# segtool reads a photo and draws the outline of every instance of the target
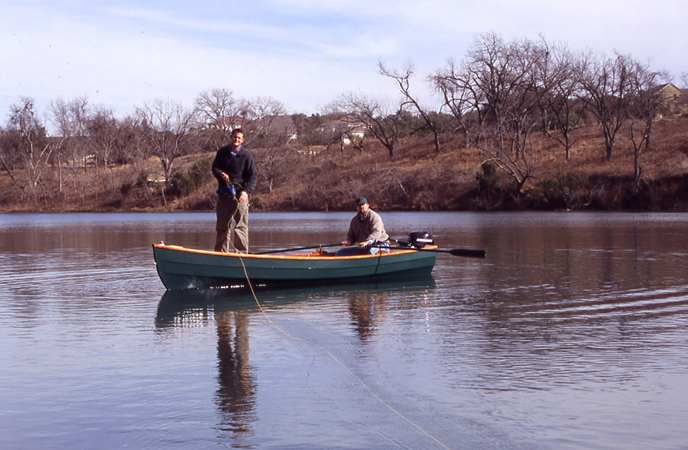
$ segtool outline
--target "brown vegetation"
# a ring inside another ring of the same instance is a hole
[[[323,149],[319,154],[305,155],[297,146],[285,146],[278,149],[253,148],[260,169],[269,159],[281,169],[270,193],[266,171],[259,171],[258,190],[251,200],[255,211],[324,210],[352,210],[352,199],[359,194],[367,194],[374,207],[384,210],[510,210],[529,209],[552,210],[688,210],[688,118],[656,121],[652,147],[643,154],[643,181],[639,190],[634,189],[634,154],[630,138],[623,138],[617,144],[618,153],[612,161],[607,161],[603,139],[595,126],[575,129],[576,144],[568,161],[557,142],[543,134],[534,135],[532,179],[520,193],[509,177],[484,162],[480,150],[463,148],[459,139],[444,141],[442,151],[436,154],[432,136],[407,138],[399,146],[396,159],[389,159],[383,146],[370,141],[363,153],[351,147]],[[162,205],[160,194],[163,185],[161,165],[155,156],[136,164],[128,164],[105,169],[94,166],[69,170],[65,174],[65,192],[79,192],[72,196],[42,195],[34,205],[20,201],[7,176],[0,176],[0,204],[5,211],[35,210],[50,211],[92,211],[209,210],[214,207],[216,183],[209,173],[214,151],[207,151],[179,157],[167,190],[167,208]],[[54,170],[46,178],[48,184],[56,182]]]
[[[504,41],[493,33],[479,37],[460,65],[451,61],[425,78],[441,97],[441,103],[428,107],[414,95],[412,65],[398,71],[379,64],[380,73],[395,83],[402,98],[392,105],[354,93],[343,94],[323,115],[286,114],[284,105],[271,98],[241,99],[225,88],[200,93],[192,109],[171,101],[154,101],[136,108],[135,113],[119,120],[109,109],[91,109],[85,97],[51,104],[51,121],[56,131],[51,137],[28,97],[11,106],[6,128],[0,128],[0,209],[41,211],[144,210],[206,210],[214,208],[215,183],[209,169],[214,153],[226,140],[230,130],[241,126],[247,135],[246,146],[255,153],[259,174],[258,190],[252,197],[253,210],[350,210],[353,197],[365,193],[377,208],[388,210],[502,210],[529,209],[688,210],[688,93],[672,84],[661,84],[667,77],[623,54],[611,58],[576,54],[541,40]]]
[[[688,118],[657,121],[654,144],[643,156],[645,170],[640,188],[634,186],[634,155],[630,139],[624,138],[617,143],[618,155],[611,161],[606,160],[604,142],[596,127],[584,127],[574,131],[577,143],[568,162],[558,143],[541,133],[533,137],[532,178],[520,192],[508,176],[483,161],[481,150],[463,148],[459,139],[443,142],[443,150],[436,154],[432,136],[406,140],[400,145],[395,160],[386,159],[386,150],[380,145],[370,145],[363,154],[350,150],[344,153],[336,152],[297,162],[290,177],[284,179],[271,194],[261,193],[256,203],[259,208],[270,210],[318,210],[351,209],[352,198],[358,194],[367,194],[374,206],[384,210],[507,210],[530,209],[555,210],[688,210]]]

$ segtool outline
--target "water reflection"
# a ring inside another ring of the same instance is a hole
[[[253,314],[269,314],[277,309],[302,303],[322,307],[324,303],[336,302],[347,305],[352,329],[362,343],[368,342],[384,320],[388,299],[413,298],[416,293],[426,293],[436,286],[431,274],[418,277],[366,283],[274,289],[258,291],[259,300],[249,291],[245,289],[169,291],[164,293],[159,303],[155,320],[156,329],[161,333],[178,328],[204,327],[215,323],[217,340],[217,385],[215,401],[222,420],[218,427],[221,432],[230,434],[233,446],[252,447],[246,443],[253,433],[252,425],[256,420],[256,399],[258,384],[255,372],[250,365],[250,319]]]
[[[166,291],[159,302],[155,319],[156,328],[161,331],[171,327],[185,328],[209,325],[213,311],[231,302],[233,311],[245,308],[253,309],[256,305],[249,292],[245,291],[228,292],[223,290],[179,290],[177,291]]]
[[[408,295],[415,291],[435,288],[435,281],[430,273],[402,278],[388,278],[383,280],[366,282],[354,282],[349,284],[313,285],[306,287],[290,287],[261,290],[257,291],[257,299],[248,289],[236,289],[184,290],[166,291],[159,302],[155,321],[156,327],[160,332],[170,327],[184,327],[207,326],[213,312],[246,310],[249,314],[258,311],[258,301],[261,309],[267,311],[300,302],[336,301],[343,298],[348,300],[352,322],[360,332],[362,340],[375,329],[375,322],[382,320],[384,313],[386,299],[391,296],[398,298],[400,294]]]
[[[670,370],[678,364],[675,356],[656,357],[668,348],[684,346],[685,319],[688,313],[688,286],[685,281],[685,266],[666,265],[671,255],[657,258],[650,251],[624,248],[615,236],[601,232],[609,249],[584,250],[580,244],[571,248],[559,248],[542,255],[527,248],[517,256],[512,250],[492,253],[496,263],[480,265],[476,271],[484,289],[465,302],[465,307],[448,310],[456,319],[447,321],[446,333],[452,344],[442,346],[443,358],[449,366],[448,376],[465,360],[467,351],[473,352],[475,376],[467,385],[473,388],[505,390],[526,390],[536,386],[542,389],[551,389],[573,382],[595,384],[636,383],[650,371]],[[467,349],[459,344],[459,336],[466,333],[466,314],[478,318],[470,325],[472,333],[471,348]],[[451,294],[441,292],[440,297],[448,298]],[[676,283],[680,271],[684,279]]]
[[[250,366],[249,317],[255,309],[256,305],[248,292],[199,291],[190,290],[186,291],[166,291],[159,303],[155,321],[156,328],[160,331],[176,328],[185,328],[210,325],[213,320],[216,326],[217,352],[217,384],[215,400],[220,416],[219,430],[224,433],[229,433],[233,442],[242,442],[252,435],[251,425],[255,420],[256,387],[255,378]]]
[[[486,260],[439,255],[429,283],[372,283],[258,291],[265,317],[249,293],[220,291],[164,293],[152,260],[150,244],[161,240],[207,249],[214,215],[30,215],[21,220],[15,215],[0,215],[0,396],[5,414],[0,423],[13,432],[0,434],[0,448],[78,448],[108,441],[119,447],[178,448],[217,447],[291,448],[365,448],[434,448],[370,395],[383,400],[453,448],[618,448],[623,441],[655,448],[684,448],[687,391],[688,313],[688,215],[493,214],[425,213],[387,213],[385,221],[392,235],[402,237],[408,229],[429,229],[444,247],[486,248]],[[257,214],[254,218],[256,249],[336,242],[350,214]]]
[[[240,440],[251,433],[250,424],[256,420],[255,413],[255,378],[250,368],[249,357],[248,312],[240,311],[219,311],[215,313],[215,319],[217,326],[218,387],[216,393],[216,402],[222,417],[221,430],[231,433],[234,439]]]
[[[349,310],[353,324],[361,341],[367,341],[374,333],[377,327],[379,327],[384,319],[386,308],[385,304],[387,297],[385,291],[379,292],[353,292],[348,295]]]

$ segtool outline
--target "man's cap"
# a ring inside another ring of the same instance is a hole
[[[368,202],[367,198],[365,196],[361,196],[356,199],[356,205],[361,206],[359,205],[367,204]]]

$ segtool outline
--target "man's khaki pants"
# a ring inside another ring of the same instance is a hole
[[[224,252],[239,252],[248,253],[249,244],[248,229],[248,203],[241,203],[235,197],[224,194],[219,194],[216,209],[217,222],[216,223],[216,236],[215,251]]]

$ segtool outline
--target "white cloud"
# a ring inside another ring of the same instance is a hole
[[[392,34],[399,49],[412,59],[422,59],[429,51],[438,63],[450,56],[461,57],[476,35],[485,32],[495,32],[509,39],[527,37],[534,38],[541,34],[549,40],[567,43],[571,48],[579,50],[591,49],[607,53],[617,50],[657,64],[675,72],[688,70],[684,62],[678,61],[688,48],[685,31],[688,27],[688,9],[684,0],[657,0],[651,3],[643,0],[580,0],[576,2],[549,0],[482,0],[478,2],[466,0],[378,0],[372,3],[365,0],[325,0],[316,2],[308,0],[272,0],[273,5],[294,9],[304,14],[326,15],[334,14],[351,19],[359,18]]]
[[[120,28],[89,23],[53,13],[49,19],[41,14],[35,16],[31,30],[7,22],[2,24],[9,29],[10,39],[3,41],[0,62],[4,68],[6,81],[3,85],[0,100],[7,103],[22,95],[34,96],[44,106],[51,99],[87,95],[93,102],[111,105],[121,112],[129,111],[136,105],[153,98],[173,98],[190,103],[201,90],[216,87],[232,88],[239,96],[270,95],[282,100],[292,109],[312,111],[339,94],[332,86],[340,86],[343,91],[352,79],[370,78],[370,85],[375,86],[375,67],[355,61],[343,64],[337,59],[359,56],[348,48],[325,43],[312,43],[311,47],[321,48],[316,52],[292,51],[256,52],[232,45],[206,45],[201,41],[157,32],[149,33],[135,27]],[[355,45],[369,53],[376,51],[385,43],[361,36]]]
[[[675,73],[688,72],[688,66],[683,56],[688,50],[688,42],[683,35],[688,23],[688,8],[676,0],[658,0],[651,6],[638,0],[557,2],[543,0],[499,1],[390,1],[339,0],[335,1],[273,0],[223,7],[224,3],[200,2],[191,10],[175,8],[172,2],[161,8],[130,6],[123,2],[102,6],[79,1],[44,3],[9,2],[0,18],[0,64],[3,80],[0,86],[0,117],[20,95],[33,96],[44,106],[52,99],[87,95],[93,102],[111,106],[123,114],[152,98],[170,98],[190,103],[201,90],[226,86],[242,97],[271,96],[283,101],[292,111],[313,112],[343,92],[351,90],[387,98],[396,97],[393,84],[376,73],[378,59],[395,67],[408,62],[415,63],[419,77],[415,87],[427,97],[430,89],[419,82],[425,74],[443,65],[450,56],[460,61],[478,33],[493,31],[508,39],[542,35],[549,40],[567,43],[570,48],[609,53],[615,49]]]

